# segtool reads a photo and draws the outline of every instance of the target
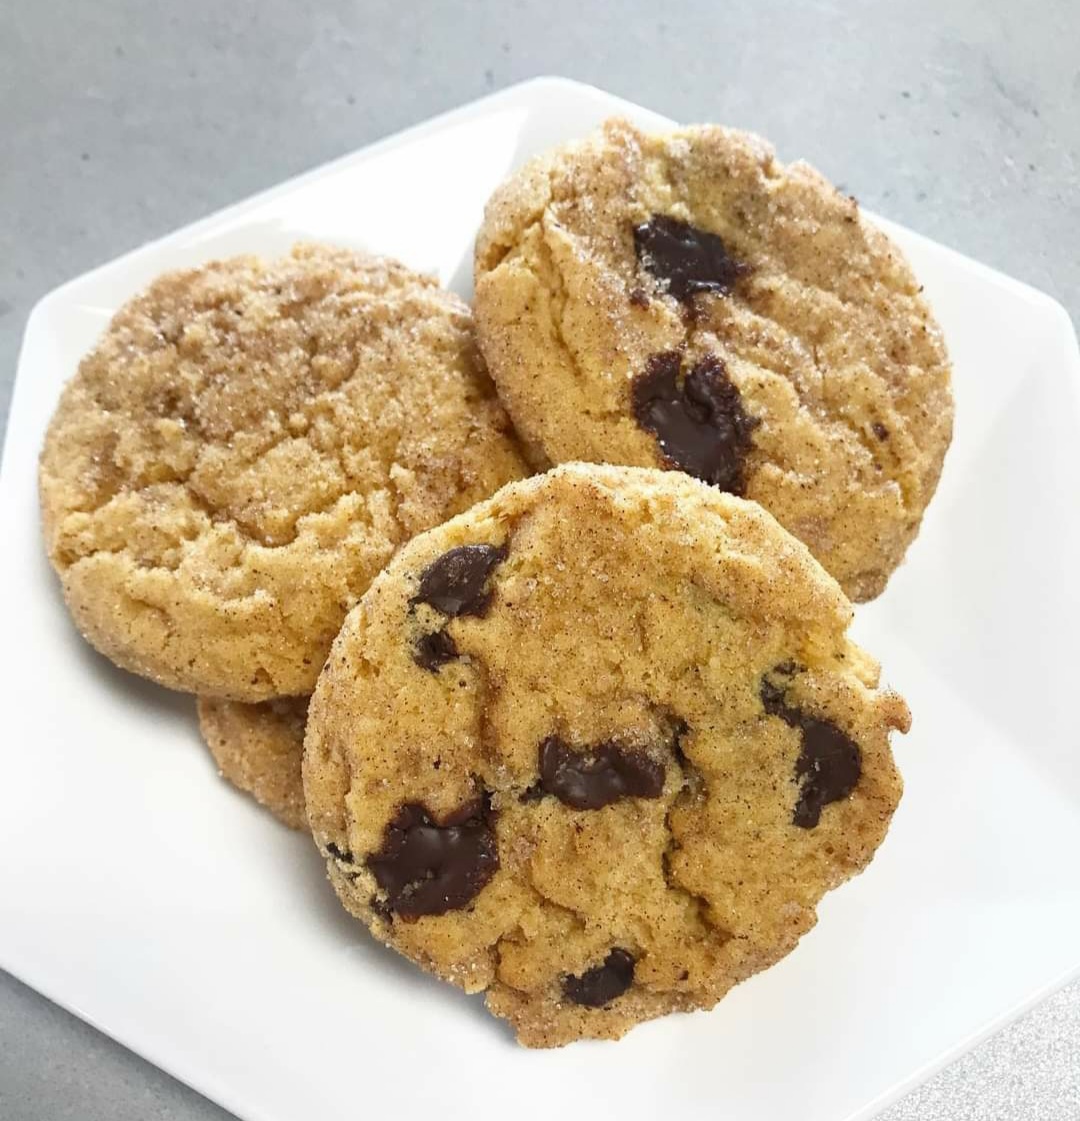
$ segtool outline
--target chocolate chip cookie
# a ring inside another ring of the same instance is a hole
[[[490,201],[476,247],[476,316],[484,356],[520,434],[537,463],[584,460],[681,469],[721,489],[757,500],[805,544],[856,601],[876,597],[914,538],[936,486],[953,427],[950,368],[942,335],[899,248],[861,216],[857,205],[804,163],[780,164],[767,142],[749,134],[708,125],[655,136],[615,119],[590,138],[535,159],[501,186]]]
[[[200,731],[223,777],[271,811],[281,822],[299,831],[307,827],[301,772],[304,734],[309,697],[289,697],[253,704],[199,697],[198,708]]]
[[[524,1045],[547,1047],[586,1037],[617,1038],[634,1024],[669,1012],[711,1007],[734,984],[780,959],[811,928],[820,896],[864,868],[883,838],[902,789],[889,747],[889,730],[908,728],[908,710],[899,695],[877,688],[878,666],[846,638],[851,604],[809,552],[760,507],[674,471],[570,464],[517,484],[403,547],[349,615],[329,657],[311,704],[305,744],[304,785],[311,828],[341,900],[376,936],[430,971],[470,992],[486,991],[489,1009],[510,1021]]]
[[[395,261],[309,244],[280,260],[239,257],[163,276],[119,311],[64,391],[46,438],[39,472],[46,545],[74,619],[89,641],[118,664],[173,688],[244,701],[310,693],[330,644],[346,613],[401,542],[461,511],[527,470],[476,350],[471,313],[459,299]]]

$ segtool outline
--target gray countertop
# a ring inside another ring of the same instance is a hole
[[[1076,0],[848,0],[733,0],[671,4],[501,0],[448,4],[395,0],[222,4],[216,0],[43,0],[35,4],[8,2],[0,44],[0,419],[6,421],[17,349],[28,312],[38,297],[71,276],[239,198],[438,112],[527,77],[551,72],[585,80],[682,120],[715,120],[762,131],[786,157],[805,156],[871,208],[1047,291],[1080,318],[1080,2]],[[225,1121],[224,1112],[0,972],[0,1116],[6,1121],[69,1117],[87,1121]],[[1054,996],[882,1115],[888,1121],[1076,1120],[1080,1115],[1080,981]]]

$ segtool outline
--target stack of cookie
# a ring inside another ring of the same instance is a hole
[[[397,262],[311,245],[278,262],[241,258],[163,277],[121,310],[65,390],[46,439],[40,477],[46,544],[79,630],[118,665],[198,696],[201,729],[223,773],[293,827],[310,829],[341,902],[383,942],[487,1002],[529,1047],[620,1036],[633,1024],[673,1011],[711,1007],[732,985],[780,959],[814,923],[817,900],[870,862],[902,792],[888,738],[910,722],[904,700],[878,685],[878,665],[846,637],[852,604],[879,595],[916,534],[951,436],[949,366],[940,333],[900,252],[810,167],[782,166],[759,138],[710,126],[654,137],[614,120],[593,136],[532,162],[497,189],[477,238],[475,311]]]

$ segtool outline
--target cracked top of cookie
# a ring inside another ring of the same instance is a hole
[[[459,299],[393,260],[309,244],[274,262],[245,256],[163,276],[121,309],[65,389],[48,432],[41,460],[40,487],[47,547],[77,623],[90,640],[117,663],[175,688],[245,700],[309,692],[344,615],[400,542],[466,508],[526,470],[477,353],[470,312]]]
[[[585,1036],[615,1037],[637,1022],[672,1010],[710,1006],[734,983],[783,956],[812,924],[819,896],[863,867],[881,840],[901,792],[887,734],[907,725],[907,708],[897,695],[877,688],[877,665],[845,637],[852,607],[808,551],[759,507],[675,472],[573,464],[517,484],[404,547],[348,616],[311,701],[303,777],[312,830],[342,901],[381,938],[428,969],[472,991],[486,990],[491,1010],[510,1019],[523,1042],[545,1047]]]
[[[729,492],[756,499],[802,540],[855,600],[879,594],[913,538],[936,485],[953,426],[949,363],[941,333],[899,248],[861,216],[858,206],[805,163],[780,164],[768,143],[750,134],[714,126],[689,127],[666,135],[647,135],[623,120],[612,120],[591,137],[534,160],[508,179],[492,196],[475,246],[476,310],[480,345],[524,443],[539,463],[583,460],[680,469]]]

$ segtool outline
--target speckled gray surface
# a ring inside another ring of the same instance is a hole
[[[32,303],[61,281],[236,199],[442,110],[528,76],[552,72],[586,80],[682,120],[712,119],[755,129],[771,137],[784,157],[806,156],[872,208],[1048,291],[1080,318],[1080,3],[1076,0],[834,0],[704,0],[676,5],[635,0],[590,5],[582,0],[439,2],[262,0],[250,5],[154,0],[44,0],[34,3],[4,3],[0,58],[0,418],[6,418],[18,341]],[[0,1117],[7,1121],[225,1121],[224,1112],[0,973]],[[883,1121],[1076,1121],[1080,1116],[1080,982],[1056,995],[881,1115]]]

